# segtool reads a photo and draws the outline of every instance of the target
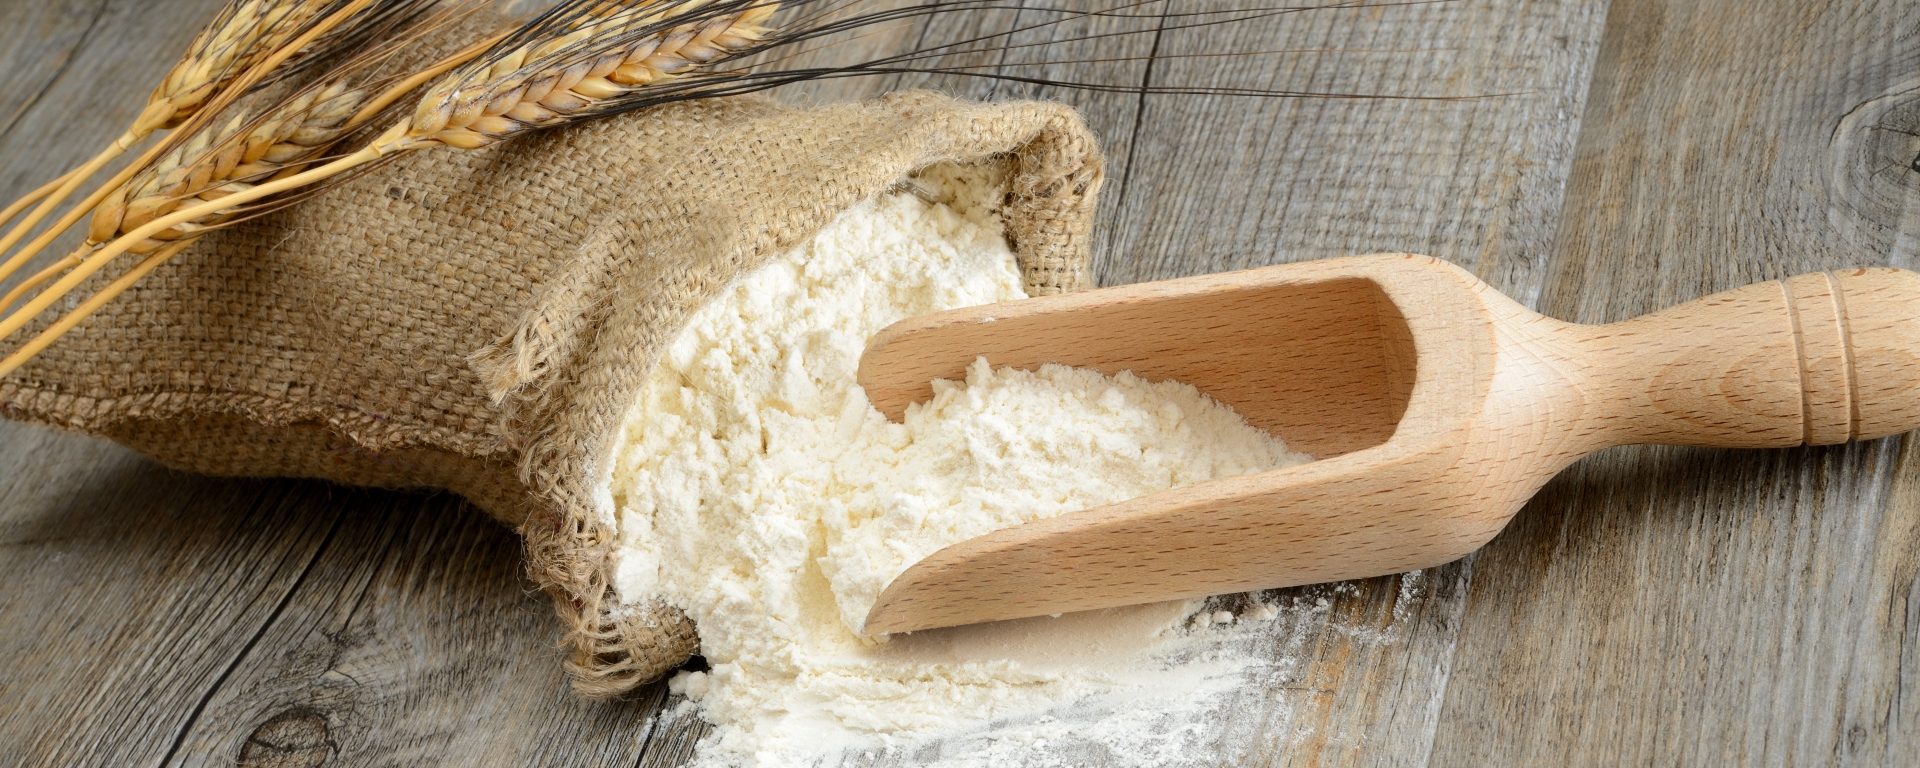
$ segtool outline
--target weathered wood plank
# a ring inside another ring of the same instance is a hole
[[[560,629],[543,597],[524,593],[517,538],[456,498],[309,488],[307,494],[326,499],[343,520],[295,593],[205,704],[169,765],[216,766],[279,754],[328,752],[329,764],[588,765],[631,764],[647,738],[647,726],[663,692],[657,688],[622,702],[593,702],[573,694],[560,674]],[[299,738],[273,738],[289,731]]]
[[[160,761],[238,656],[268,624],[312,563],[334,523],[337,510],[314,507],[314,488],[294,483],[236,483],[169,473],[114,447],[6,424],[0,459],[13,468],[0,491],[0,573],[10,588],[0,595],[0,701],[0,765],[150,765]]]
[[[1637,448],[1599,454],[1554,481],[1478,559],[1433,756],[1441,764],[1817,764],[1910,765],[1920,761],[1920,714],[1911,697],[1920,638],[1915,626],[1920,470],[1912,435],[1860,445],[1764,452]],[[1911,264],[1917,195],[1913,114],[1920,45],[1909,33],[1914,4],[1615,0],[1541,305],[1551,315],[1591,322],[1616,320],[1758,279],[1850,265]]]
[[[1229,58],[1171,58],[1154,64],[1157,85],[1256,87],[1333,94],[1398,95],[1406,99],[1319,98],[1262,100],[1227,97],[1147,97],[1131,185],[1110,195],[1116,211],[1105,229],[1102,282],[1110,284],[1369,252],[1402,251],[1439,256],[1461,264],[1526,304],[1536,295],[1605,13],[1604,2],[1475,2],[1321,10],[1225,28],[1168,33],[1162,53],[1174,57],[1236,51],[1289,50],[1295,53]],[[1209,5],[1193,2],[1175,7],[1189,12]]]

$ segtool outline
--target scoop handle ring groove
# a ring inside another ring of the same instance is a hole
[[[1727,291],[1627,321],[1599,326],[1565,326],[1562,332],[1579,340],[1571,355],[1582,359],[1588,393],[1609,405],[1591,416],[1607,434],[1606,444],[1650,443],[1753,448],[1835,444],[1920,429],[1920,277],[1902,269],[1876,268],[1811,273]]]

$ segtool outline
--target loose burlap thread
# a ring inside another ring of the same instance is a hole
[[[111,438],[172,467],[217,475],[316,477],[355,485],[449,488],[522,533],[531,577],[552,596],[564,621],[575,688],[591,697],[616,695],[665,675],[698,649],[695,628],[674,608],[609,591],[610,511],[602,473],[618,429],[661,351],[695,311],[745,273],[806,240],[854,203],[883,193],[911,171],[944,162],[1009,164],[1003,215],[1030,294],[1057,293],[1090,285],[1088,236],[1102,165],[1094,142],[1073,110],[1044,102],[966,103],[920,91],[864,102],[795,110],[755,96],[665,106],[532,136],[485,150],[418,152],[297,206],[204,239],[88,320],[28,365],[0,382],[0,411],[10,417]],[[79,296],[99,289],[109,275],[96,275]]]

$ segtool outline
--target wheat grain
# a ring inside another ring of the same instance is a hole
[[[608,106],[656,85],[698,72],[701,66],[743,55],[762,43],[769,31],[764,25],[778,8],[774,2],[733,3],[731,11],[709,15],[700,11],[725,4],[696,0],[676,3],[645,3],[630,7],[611,7],[560,37],[527,43],[477,63],[437,83],[423,98],[410,121],[403,143],[438,143],[465,149],[482,147],[529,130],[548,127],[607,112]]]
[[[164,247],[166,234],[178,227],[176,238],[235,214],[243,204],[331,179],[354,168],[405,152],[436,146],[476,149],[526,132],[604,115],[642,103],[650,87],[694,75],[703,66],[754,52],[769,33],[766,25],[779,3],[760,0],[674,0],[636,3],[576,0],[541,16],[478,60],[454,70],[427,91],[409,119],[401,121],[360,150],[322,166],[242,189],[211,184],[212,171],[199,166],[170,176],[156,174],[155,197],[129,199],[94,229],[119,234],[113,241],[73,256],[73,269],[0,323],[0,338],[11,334],[123,252]],[[0,364],[0,376],[10,372],[83,317],[133,283],[120,279]],[[184,194],[198,179],[204,173],[217,198],[166,213],[176,190]],[[154,255],[178,252],[167,246]]]
[[[336,0],[232,0],[197,37],[150,95],[148,106],[129,133],[174,128],[191,116],[213,96],[272,53],[281,49],[298,33],[332,7],[341,4]],[[289,62],[310,56],[313,50],[302,50],[287,58]]]
[[[365,90],[350,88],[346,82],[337,82],[306,91],[262,118],[247,124],[236,118],[216,131],[205,131],[140,173],[96,208],[89,229],[89,243],[101,244],[184,205],[215,200],[290,171],[297,172],[354,127],[350,121],[367,98]],[[177,239],[182,232],[176,228],[128,249],[135,253],[152,253],[166,240]]]
[[[0,266],[0,278],[7,276],[106,200],[111,193],[118,192],[134,175],[154,162],[170,146],[162,145],[154,148],[116,175],[58,222]],[[462,50],[423,70],[394,82],[385,93],[364,103],[349,124],[358,128],[401,97],[434,78],[478,55],[507,34],[502,32]],[[429,31],[465,15],[475,8],[474,0],[455,0],[446,10],[372,52],[349,61],[342,69],[367,68]],[[396,3],[390,0],[383,6],[385,15],[395,15],[394,8],[403,8],[434,0],[405,0]],[[22,284],[30,286],[39,284],[46,275],[45,271]],[[353,6],[337,11],[336,15],[355,12]],[[318,48],[318,44],[309,44],[304,50]],[[59,264],[70,265],[72,259],[65,259]],[[0,309],[9,303],[0,300]],[[406,14],[410,18],[417,18],[417,14]],[[324,30],[326,22],[319,25]]]
[[[148,106],[126,132],[93,158],[68,173],[50,192],[44,186],[27,197],[43,197],[38,207],[0,239],[0,254],[13,247],[93,174],[158,129],[185,127],[204,111],[218,111],[243,92],[295,62],[315,60],[399,17],[406,17],[431,4],[432,0],[383,0],[374,8],[375,0],[231,0],[204,30],[149,98]],[[13,273],[44,245],[83,217],[111,191],[123,185],[133,173],[167,149],[165,144],[155,147],[86,198],[31,245],[0,265],[0,280]],[[22,200],[7,208],[10,212],[28,203]]]
[[[353,119],[369,101],[367,91],[338,81],[304,90],[260,118],[248,122],[238,117],[215,129],[202,130],[140,172],[129,183],[115,190],[94,210],[86,242],[78,250],[19,283],[0,299],[0,308],[8,307],[33,288],[83,261],[88,254],[117,237],[183,205],[210,202],[250,188],[257,182],[295,173],[365,121]],[[127,252],[149,255],[172,243],[192,238],[231,214],[215,213],[185,222],[128,245]]]
[[[209,102],[210,97],[226,89],[267,58],[286,48],[301,33],[321,25],[320,34],[293,48],[269,73],[250,84],[255,86],[277,81],[307,65],[354,45],[383,28],[402,26],[439,0],[381,0],[375,3],[364,0],[230,0],[209,26],[203,30],[150,96],[148,111],[134,125],[170,129],[178,126]],[[344,22],[320,25],[328,17],[340,17]]]

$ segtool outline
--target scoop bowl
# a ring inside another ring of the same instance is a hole
[[[885,589],[866,619],[865,632],[878,634],[1382,575],[1446,564],[1486,544],[1548,479],[1582,456],[1609,446],[1640,443],[1752,448],[1821,445],[1883,436],[1920,428],[1920,275],[1886,267],[1817,273],[1747,286],[1632,320],[1593,327],[1535,314],[1445,260],[1405,254],[1382,254],[1278,266],[966,308],[902,321],[874,336],[862,357],[858,378],[876,408],[897,421],[909,404],[932,397],[931,380],[963,378],[966,366],[981,355],[997,367],[1033,369],[1049,362],[1190,383],[1317,461],[1304,465],[1206,482],[1008,528],[946,547],[910,567]]]

